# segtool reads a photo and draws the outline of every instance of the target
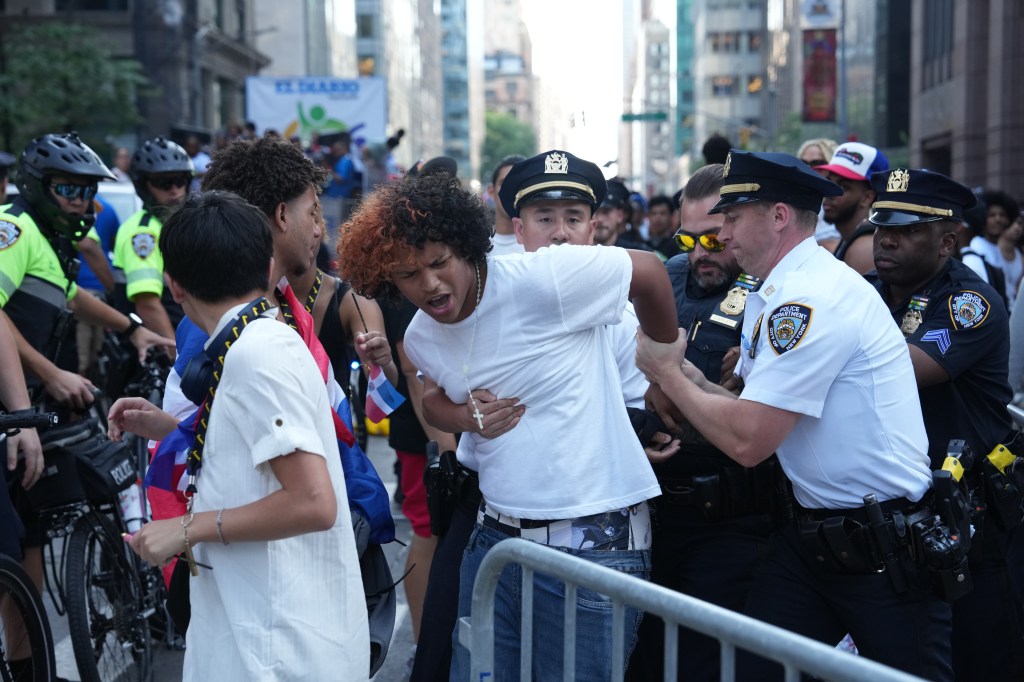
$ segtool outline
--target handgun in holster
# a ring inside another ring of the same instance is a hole
[[[900,519],[900,525],[908,528],[907,539],[911,557],[919,565],[928,569],[937,593],[948,602],[952,602],[971,591],[973,584],[968,566],[967,554],[971,547],[974,524],[979,523],[984,513],[984,506],[979,503],[967,485],[965,475],[974,465],[974,453],[964,440],[950,440],[947,450],[947,456],[940,470],[932,472],[931,503]]]
[[[453,509],[452,496],[445,472],[441,465],[441,456],[437,442],[429,441],[426,446],[426,455],[427,459],[424,471],[424,483],[430,520],[430,530],[433,535],[440,536],[445,534],[449,526]]]
[[[988,453],[981,466],[987,501],[997,525],[1004,529],[1009,530],[1024,523],[1024,434],[1016,431],[1006,444],[998,444]]]

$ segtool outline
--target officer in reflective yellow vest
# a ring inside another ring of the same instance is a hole
[[[114,248],[115,305],[124,313],[137,312],[146,326],[170,338],[184,313],[164,288],[163,271],[163,259],[158,247],[162,218],[169,209],[182,201],[194,173],[191,159],[179,145],[161,136],[144,143],[132,156],[131,176],[144,207],[125,221],[117,232]]]

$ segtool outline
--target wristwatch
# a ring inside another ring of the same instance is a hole
[[[122,333],[127,336],[131,336],[137,328],[143,326],[143,321],[135,312],[127,314],[130,322],[130,323],[126,330]]]

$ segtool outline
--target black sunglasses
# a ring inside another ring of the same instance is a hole
[[[97,185],[84,185],[69,183],[53,183],[51,186],[57,195],[67,200],[72,201],[80,199],[87,201],[91,200],[97,194]]]
[[[174,176],[151,177],[147,180],[154,188],[166,191],[174,187],[185,187],[189,184],[190,178],[186,175],[178,175]]]
[[[673,238],[680,250],[684,253],[688,253],[694,250],[698,241],[705,250],[711,252],[722,252],[727,246],[718,240],[718,233],[707,233],[700,235],[694,235],[680,231],[675,234]]]

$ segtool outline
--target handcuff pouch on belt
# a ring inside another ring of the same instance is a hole
[[[444,535],[449,528],[454,511],[459,502],[480,488],[477,474],[458,463],[455,452],[448,450],[440,454],[436,441],[428,441],[426,449],[427,462],[424,471],[424,484],[426,492],[431,534],[438,536]]]
[[[699,510],[706,521],[719,522],[756,514],[770,514],[778,521],[786,521],[792,518],[792,506],[787,501],[790,495],[787,483],[776,460],[772,459],[752,468],[725,465],[718,467],[718,473],[695,474],[687,476],[666,476],[662,478],[662,494],[657,506],[681,506]]]

